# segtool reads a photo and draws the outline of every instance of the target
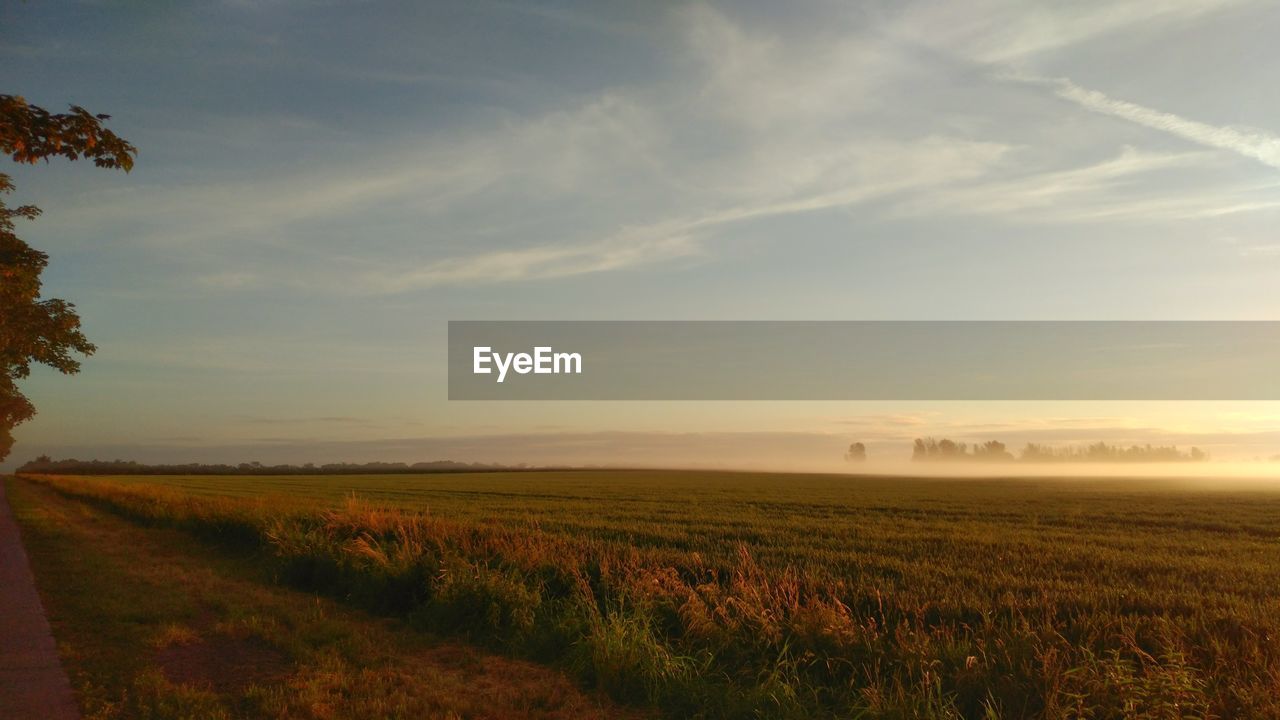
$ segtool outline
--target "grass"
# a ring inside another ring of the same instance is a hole
[[[673,717],[1072,718],[1280,717],[1280,493],[1134,480],[944,480],[632,471],[408,476],[44,478],[58,492],[150,526],[185,530],[258,555],[279,580],[439,633],[559,666],[628,703],[657,706]]]
[[[404,719],[518,718],[569,719],[638,716],[579,690],[566,676],[539,666],[483,652],[415,631],[401,620],[375,617],[334,601],[281,587],[268,573],[258,554],[241,541],[211,544],[176,529],[139,526],[95,504],[78,502],[39,484],[10,480],[8,491],[66,667],[86,720],[220,720],[233,718]]]

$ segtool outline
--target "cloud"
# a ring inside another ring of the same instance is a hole
[[[1273,197],[1278,182],[1216,184],[1210,187],[1163,187],[1159,179],[1172,174],[1214,167],[1214,156],[1209,152],[1155,153],[1126,146],[1116,156],[1084,166],[1023,174],[953,187],[942,187],[909,196],[894,205],[893,212],[898,218],[928,214],[988,216],[1023,222],[1064,223],[1118,221],[1127,222],[1163,222],[1214,218],[1280,208],[1280,200]]]
[[[1152,152],[1125,146],[1116,156],[1080,167],[1057,169],[935,188],[904,197],[891,210],[898,217],[919,217],[923,215],[972,215],[1035,223],[1083,223],[1116,222],[1145,223],[1217,218],[1280,208],[1280,200],[1274,196],[1280,182],[1194,184],[1189,187],[1174,181],[1192,177],[1218,165],[1210,151]]]
[[[1280,244],[1260,244],[1256,245],[1243,245],[1238,248],[1238,252],[1242,257],[1251,258],[1263,257],[1270,258],[1280,258]]]
[[[509,119],[460,132],[399,135],[359,146],[359,153],[323,164],[310,164],[294,172],[236,172],[231,178],[182,185],[138,185],[79,197],[54,220],[62,227],[98,228],[103,222],[144,219],[149,230],[141,235],[145,242],[168,247],[247,238],[259,243],[304,223],[352,217],[390,207],[419,216],[441,215],[463,202],[497,193],[496,185],[520,185],[544,197],[567,197],[586,189],[618,182],[629,172],[653,172],[657,164],[652,146],[661,142],[645,108],[632,99],[606,92],[570,107],[527,118]]]
[[[1067,79],[1055,80],[1055,94],[1091,111],[1125,120],[1143,126],[1164,132],[1204,146],[1230,151],[1280,170],[1280,137],[1259,130],[1227,126],[1216,126],[1110,97],[1100,92],[1083,88]]]
[[[833,155],[843,161],[805,184],[798,193],[788,183],[777,188],[773,197],[762,197],[683,218],[661,220],[647,225],[627,228],[600,241],[485,253],[438,261],[419,268],[370,271],[357,276],[357,287],[375,293],[392,293],[448,285],[481,284],[557,278],[623,268],[705,254],[704,240],[723,227],[758,219],[850,207],[895,194],[974,179],[987,173],[1010,149],[1005,145],[930,136],[915,142],[866,142],[841,149]]]
[[[245,271],[236,271],[232,270],[211,273],[195,278],[200,285],[210,288],[227,290],[246,288],[259,282],[263,279],[256,273]]]
[[[553,279],[618,270],[707,254],[706,239],[725,226],[766,218],[843,208],[918,188],[966,180],[985,174],[1009,149],[1005,144],[934,134],[896,138],[837,121],[862,112],[860,99],[896,67],[881,45],[848,42],[843,34],[804,44],[803,53],[770,32],[749,32],[710,6],[699,5],[676,12],[697,73],[654,88],[614,88],[564,104],[551,111],[466,130],[386,139],[354,161],[290,174],[114,193],[63,216],[60,222],[96,227],[106,219],[143,219],[151,244],[200,246],[206,269],[218,246],[292,247],[304,252],[285,277],[273,273],[273,281],[379,294],[437,287]],[[416,249],[401,243],[392,262],[365,252],[338,254],[299,234],[314,226],[390,214],[449,234],[478,232],[476,220],[505,230],[472,243],[434,244],[423,238]],[[542,213],[555,218],[567,212],[592,216],[560,233],[519,236],[519,220]],[[235,290],[259,286],[262,275],[231,268],[201,273],[195,282],[207,288]],[[697,147],[702,134],[715,137],[706,147]]]
[[[718,115],[726,123],[756,131],[799,132],[868,110],[865,105],[869,93],[897,73],[903,63],[897,51],[886,41],[831,17],[823,32],[807,34],[803,42],[788,41],[774,32],[746,28],[716,8],[702,2],[676,12],[676,20],[684,35],[685,44],[698,66],[695,89],[702,106]]]
[[[233,416],[229,419],[238,424],[265,425],[283,425],[287,426],[306,425],[331,425],[370,428],[382,428],[382,424],[365,418],[344,416],[288,417],[267,417],[241,414]]]
[[[401,149],[399,156],[388,155],[340,167],[311,168],[299,173],[216,180],[184,185],[136,185],[84,195],[53,219],[60,228],[94,228],[105,222],[127,222],[141,217],[145,230],[134,236],[147,245],[167,247],[196,246],[213,241],[244,240],[263,242],[294,224],[347,215],[375,205],[396,202],[412,196],[422,207],[440,206],[483,190],[504,175],[488,152],[427,147]]]
[[[1082,44],[1097,38],[1125,31],[1133,32],[1148,31],[1173,23],[1186,22],[1250,0],[1167,0],[1157,3],[1140,0],[1075,0],[1071,2],[1028,2],[1024,0],[984,0],[980,2],[958,3],[942,1],[915,3],[896,22],[896,33],[924,45],[950,50],[975,62],[990,64],[1007,64],[1025,60],[1035,55]]]
[[[431,365],[392,340],[375,346],[367,341],[353,342],[336,339],[312,339],[300,334],[292,336],[252,334],[206,334],[179,336],[171,335],[157,339],[142,337],[116,337],[115,342],[103,346],[94,357],[95,363],[104,367],[129,367],[152,373],[159,369],[204,372],[212,371],[230,376],[288,377],[321,376],[333,373],[357,374],[368,371],[370,354],[377,354],[379,373],[391,375],[419,376]]]
[[[669,74],[555,98],[462,126],[410,128],[352,139],[301,121],[251,137],[253,146],[267,146],[276,135],[323,137],[330,152],[290,167],[255,163],[189,184],[137,186],[51,213],[55,233],[77,226],[87,237],[111,222],[154,247],[183,246],[175,261],[200,270],[180,279],[211,290],[234,292],[280,285],[357,294],[392,294],[434,288],[551,280],[712,256],[717,238],[751,221],[857,207],[887,198],[900,215],[983,215],[1042,221],[1163,220],[1221,216],[1272,208],[1267,189],[1223,185],[1175,192],[1141,184],[1160,173],[1207,163],[1203,153],[1161,154],[1135,149],[1084,167],[1073,167],[1074,152],[1022,152],[1043,140],[989,118],[974,121],[992,77],[985,72],[963,76],[971,62],[996,62],[1071,44],[1152,20],[1185,20],[1231,3],[1217,0],[1181,0],[1156,8],[1134,2],[1037,6],[994,0],[980,6],[991,13],[952,10],[949,4],[923,3],[866,17],[832,13],[804,18],[811,30],[798,35],[790,24],[752,25],[704,2],[672,10],[669,25],[686,52],[670,59]],[[1065,80],[1053,85],[1058,96],[1087,107],[1276,164],[1280,155],[1275,137],[1231,128],[1216,128],[1094,94]],[[965,85],[965,111],[933,114],[938,72]],[[250,137],[234,125],[215,129],[228,137]],[[922,62],[917,44],[942,52]]]
[[[1140,176],[1163,169],[1190,164],[1197,159],[1195,155],[1151,154],[1126,147],[1118,156],[1095,164],[1064,170],[1056,170],[953,189],[944,189],[906,200],[897,207],[898,213],[906,215],[928,212],[948,214],[1013,215],[1028,213],[1043,217],[1045,212],[1059,216],[1067,204],[1077,208],[1080,202],[1093,201]]]
[[[376,293],[392,293],[448,285],[494,284],[517,281],[552,279],[619,269],[701,254],[700,247],[688,237],[656,235],[651,230],[640,233],[625,232],[618,237],[581,245],[541,246],[519,250],[498,251],[437,261],[420,268],[401,270],[368,271],[358,276],[356,289]],[[633,234],[646,234],[650,237],[627,237]]]

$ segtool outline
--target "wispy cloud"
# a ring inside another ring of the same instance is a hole
[[[703,241],[723,227],[752,220],[850,207],[895,194],[971,180],[989,172],[1010,149],[1005,145],[930,136],[916,142],[872,142],[842,149],[841,154],[849,166],[840,168],[840,183],[814,182],[802,192],[793,192],[789,186],[779,187],[780,196],[760,198],[687,217],[658,221],[647,225],[627,228],[606,239],[573,245],[543,246],[520,250],[494,252],[439,261],[420,268],[382,270],[360,274],[360,286],[370,292],[394,293],[443,285],[482,284],[563,277],[622,268],[703,254]]]
[[[242,414],[238,414],[230,417],[233,422],[257,425],[282,425],[286,426],[301,425],[321,425],[356,426],[374,428],[382,427],[381,423],[365,418],[350,416],[281,417],[270,417]]]
[[[1275,258],[1280,257],[1280,244],[1261,244],[1257,245],[1243,245],[1238,248],[1239,254],[1243,257],[1251,258],[1260,257]]]
[[[1102,222],[1106,221],[1151,222],[1217,218],[1280,207],[1280,199],[1275,198],[1276,182],[1245,183],[1176,189],[1164,188],[1152,180],[1171,173],[1184,173],[1213,166],[1213,154],[1203,151],[1176,153],[1154,153],[1126,147],[1115,157],[1078,167],[1019,174],[1012,177],[976,182],[956,187],[945,187],[907,197],[893,206],[897,216],[918,216],[924,214],[990,216],[1025,222],[1052,223]]]
[[[389,341],[377,346],[370,343],[280,336],[266,337],[260,334],[245,333],[232,335],[167,336],[158,341],[145,338],[118,338],[116,342],[103,346],[95,356],[95,363],[105,366],[144,368],[150,373],[158,370],[207,371],[244,377],[255,376],[289,378],[321,376],[333,372],[356,374],[367,371],[372,353],[379,356],[379,374],[413,376],[420,375],[429,364],[407,350],[403,341]]]
[[[244,173],[223,179],[176,186],[137,185],[84,196],[54,219],[62,227],[95,227],[106,221],[122,221],[143,216],[151,230],[142,234],[141,240],[163,246],[240,238],[262,241],[301,223],[350,216],[395,206],[420,217],[443,214],[458,204],[490,193],[497,196],[495,185],[516,185],[547,197],[565,197],[592,187],[615,182],[627,172],[653,172],[652,146],[661,142],[645,108],[632,99],[609,92],[572,106],[533,117],[513,119],[464,132],[399,136],[361,146],[360,154],[323,165],[310,165],[296,172]]]
[[[1077,0],[1065,3],[1018,0],[982,0],[976,3],[934,2],[917,3],[909,7],[897,24],[898,32],[922,44],[952,51],[976,62],[994,64],[1016,63],[1032,56],[1081,44],[1122,31],[1153,30],[1175,23],[1191,21],[1213,12],[1253,0],[1170,0],[1154,3],[1143,0]]]
[[[997,64],[1080,43],[1144,23],[1182,21],[1233,4],[1239,0],[1176,0],[1156,8],[1144,2],[1085,2],[1059,6],[987,0],[980,11],[924,1],[859,17],[820,11],[796,23],[811,28],[802,35],[785,25],[752,24],[725,6],[697,3],[665,11],[670,22],[630,30],[673,33],[669,74],[560,97],[532,108],[507,108],[468,125],[410,128],[353,139],[314,127],[301,116],[280,127],[251,117],[247,125],[268,128],[255,135],[236,124],[216,131],[257,148],[280,136],[320,137],[333,154],[301,164],[264,164],[199,175],[197,182],[145,185],[75,201],[47,219],[56,234],[89,237],[111,223],[154,248],[182,248],[179,261],[201,269],[180,281],[210,290],[232,292],[274,286],[377,295],[437,288],[557,279],[715,256],[717,238],[754,221],[886,203],[896,218],[965,214],[1053,222],[1214,218],[1277,207],[1270,188],[1216,183],[1206,189],[1187,182],[1212,153],[1160,153],[1134,148],[1102,161],[1079,166],[1077,148],[1115,147],[1102,139],[1058,134],[1053,118],[1037,117],[1020,128],[975,108],[1009,88],[972,64]],[[1078,105],[1280,167],[1280,140],[1259,131],[1217,127],[1107,97],[1069,82],[1038,80]],[[964,83],[964,108],[933,109],[932,101],[959,88],[939,88],[935,70]],[[534,11],[552,22],[592,28],[599,20],[570,11]],[[1176,172],[1187,174],[1174,183],[1150,182]]]
[[[233,290],[248,287],[260,282],[261,278],[258,274],[246,271],[224,271],[206,274],[197,278],[197,282],[204,287],[223,290]]]
[[[1204,146],[1230,151],[1280,170],[1280,137],[1261,130],[1209,124],[1110,97],[1100,92],[1083,88],[1067,79],[1054,80],[1055,94],[1091,111],[1111,116],[1173,135]]]
[[[808,35],[804,43],[787,42],[776,33],[747,27],[707,3],[697,3],[676,12],[677,24],[683,29],[685,45],[700,67],[693,86],[704,108],[719,115],[726,124],[758,131],[772,130],[787,135],[865,111],[863,104],[870,92],[895,76],[903,63],[898,50],[874,33],[858,31],[837,21],[826,33]]]
[[[535,247],[519,250],[498,251],[437,261],[423,267],[398,270],[367,271],[359,275],[356,290],[378,293],[394,293],[439,286],[506,283],[516,281],[553,279],[618,269],[696,255],[701,252],[699,246],[688,236],[656,234],[653,229],[625,232],[618,237],[587,244]],[[627,237],[630,235],[645,235],[649,237]]]
[[[1158,154],[1142,152],[1126,147],[1117,157],[1078,168],[1050,171],[951,189],[942,189],[926,195],[908,199],[899,204],[897,211],[902,214],[935,213],[993,215],[1051,214],[1059,220],[1064,211],[1078,213],[1083,205],[1093,205],[1102,200],[1118,187],[1131,183],[1144,175],[1161,170],[1192,164],[1200,158],[1194,154]]]

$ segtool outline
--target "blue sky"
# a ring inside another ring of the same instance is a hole
[[[52,109],[73,102],[113,115],[111,126],[141,149],[129,176],[66,163],[12,169],[20,201],[38,202],[47,214],[20,234],[52,256],[46,294],[75,301],[99,350],[75,379],[39,373],[24,385],[42,413],[18,432],[17,461],[37,452],[164,459],[369,459],[452,453],[463,459],[547,459],[548,434],[568,461],[617,451],[659,453],[674,432],[692,456],[721,453],[723,437],[795,437],[826,447],[865,437],[892,447],[913,434],[1207,442],[1228,456],[1280,453],[1280,411],[1272,404],[645,404],[464,404],[445,401],[443,332],[448,319],[1276,319],[1280,312],[1280,126],[1278,15],[1265,1],[757,3],[273,2],[11,3],[0,9],[0,60],[6,89]]]

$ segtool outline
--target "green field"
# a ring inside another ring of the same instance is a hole
[[[46,478],[66,496],[94,501],[140,523],[175,526],[228,544],[257,546],[282,581],[514,654],[555,665],[631,704],[656,707],[675,717],[1280,717],[1280,492],[1160,480],[936,479],[649,471],[352,476],[223,476]]]

